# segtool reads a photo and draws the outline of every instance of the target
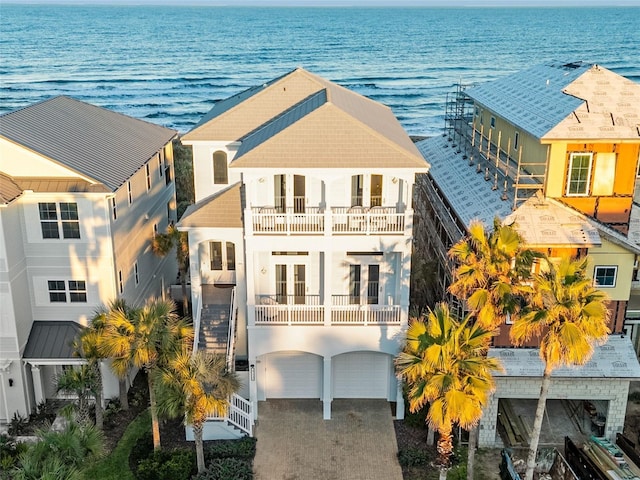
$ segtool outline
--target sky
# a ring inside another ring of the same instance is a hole
[[[640,0],[0,0],[0,5],[4,3],[33,4],[113,4],[152,5],[164,4],[183,5],[207,5],[218,6],[222,5],[235,6],[426,6],[467,6],[471,7],[478,6],[574,6],[612,6],[616,5],[625,6],[640,6]]]

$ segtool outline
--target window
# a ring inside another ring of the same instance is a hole
[[[518,149],[519,145],[519,133],[520,132],[516,131],[514,137],[514,142],[513,149],[516,150]]]
[[[71,303],[87,303],[86,281],[69,281],[69,295]]]
[[[42,233],[44,238],[59,238],[59,231],[57,219],[57,211],[55,203],[39,203],[39,210]]]
[[[222,270],[222,242],[217,241],[215,242],[210,242],[210,266],[211,270]]]
[[[39,213],[43,238],[60,238],[60,227],[62,231],[63,238],[68,239],[80,239],[80,234],[78,212],[76,203],[64,202],[57,204],[53,202],[39,203]]]
[[[164,161],[164,149],[161,149],[158,155],[158,163],[159,177],[161,178],[163,177]]]
[[[152,238],[155,238],[158,234],[158,227],[157,223],[154,223],[153,226],[153,234]]]
[[[593,154],[591,153],[572,153],[570,156],[566,194],[568,196],[588,195],[590,180],[591,166]]]
[[[121,269],[118,273],[119,290],[120,294],[122,294],[124,290],[123,277]]]
[[[595,284],[598,287],[615,287],[616,282],[617,266],[596,266],[594,274]]]
[[[111,200],[112,208],[112,212],[113,220],[117,220],[117,208],[116,199],[114,195]]]
[[[227,158],[227,154],[222,151],[217,151],[213,153],[213,156],[214,184],[228,184]]]
[[[136,261],[134,264],[134,274],[135,284],[138,285],[139,283],[139,279],[138,264]]]
[[[150,168],[148,163],[145,164],[146,182],[147,190],[150,190],[151,188],[151,183]]]
[[[61,280],[49,280],[48,283],[49,296],[50,302],[55,303],[66,303],[66,293],[65,282]]]
[[[62,280],[49,280],[48,283],[49,298],[52,303],[67,303],[67,283],[68,285],[68,298],[71,303],[87,303],[86,281],[70,280],[66,283]]]
[[[172,224],[172,203],[170,200],[167,204],[167,220],[168,224]]]
[[[132,203],[132,191],[131,182],[129,181],[127,182],[128,196],[128,201],[131,206]]]
[[[490,119],[490,126],[491,128],[495,128],[495,117],[491,116]]]

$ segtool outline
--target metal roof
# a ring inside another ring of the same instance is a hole
[[[65,96],[59,96],[0,116],[0,136],[72,169],[81,175],[102,183],[112,191],[116,190],[162,148],[177,135],[175,131],[102,108]]]
[[[629,336],[609,335],[607,342],[603,345],[595,346],[592,358],[583,366],[562,367],[554,370],[551,376],[555,378],[609,378],[636,379],[640,378],[640,366]],[[544,370],[544,365],[539,355],[539,349],[521,348],[490,348],[487,356],[500,359],[505,371],[495,373],[494,377],[542,377]]]
[[[537,138],[543,136],[585,102],[564,92],[565,88],[589,69],[591,65],[578,62],[565,64],[555,63],[539,65],[505,76],[494,81],[469,88],[464,92],[470,97],[506,120]]]
[[[67,359],[74,358],[73,342],[81,331],[83,327],[77,323],[70,321],[34,321],[29,336],[23,355],[24,359]]]

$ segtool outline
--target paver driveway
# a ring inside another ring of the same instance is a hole
[[[271,400],[259,403],[259,420],[256,428],[257,448],[254,464],[255,480],[402,480],[402,472],[397,460],[397,447],[389,403],[383,400],[334,400],[332,404],[332,420],[322,420],[322,403],[318,400],[297,400]]]

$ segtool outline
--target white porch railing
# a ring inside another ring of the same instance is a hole
[[[364,325],[364,326],[385,324],[386,325],[401,324],[401,310],[399,305],[344,305],[342,306],[333,306],[331,310],[331,323],[334,325]]]
[[[318,235],[325,234],[325,230],[329,229],[331,234],[404,234],[408,215],[412,215],[411,211],[400,212],[394,207],[375,206],[370,208],[358,206],[352,207],[334,207],[329,211],[325,211],[317,207],[306,207],[304,213],[296,212],[292,209],[287,209],[283,212],[273,207],[255,207],[250,210],[250,220],[254,233],[262,235],[283,234],[314,234]]]
[[[250,402],[237,394],[233,394],[229,402],[230,402],[225,416],[212,416],[207,420],[218,421],[226,421],[251,436],[253,436],[253,416]]]
[[[274,303],[255,305],[255,325],[323,325],[325,321],[325,305],[316,305],[280,304]],[[352,305],[330,305],[331,312],[330,316],[332,325],[399,325],[401,321],[401,307],[397,305],[365,305],[356,304]]]

